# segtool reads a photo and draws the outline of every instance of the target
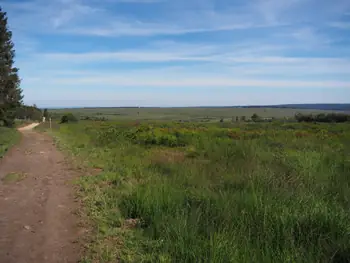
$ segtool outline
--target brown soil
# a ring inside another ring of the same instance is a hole
[[[71,181],[76,176],[65,160],[64,156],[56,149],[51,138],[28,129],[21,129],[22,139],[20,143],[9,151],[5,158],[0,161],[0,263],[56,263],[77,262],[79,258],[79,246],[77,242],[80,231],[77,226],[77,219],[75,215],[77,204],[74,199],[73,187]],[[2,179],[12,173],[27,175],[20,180],[8,182]]]

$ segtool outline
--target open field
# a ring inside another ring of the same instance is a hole
[[[14,129],[2,127],[0,127],[0,158],[2,158],[6,151],[18,141],[20,137],[19,133]]]
[[[61,125],[53,131],[59,146],[71,153],[82,167],[89,167],[89,173],[80,180],[81,194],[92,229],[84,262],[164,262],[350,262],[350,140],[349,123],[339,124],[269,123],[241,124],[156,122],[152,123],[118,122],[83,122]]]
[[[61,115],[67,112],[70,112],[80,118],[91,117],[107,118],[109,120],[175,120],[200,121],[206,121],[224,119],[231,120],[232,118],[244,116],[249,118],[255,113],[262,117],[284,118],[293,117],[297,113],[309,114],[328,113],[331,111],[316,110],[294,109],[272,108],[242,108],[208,107],[209,108],[201,107],[193,108],[90,108],[54,109],[49,111],[55,115]]]

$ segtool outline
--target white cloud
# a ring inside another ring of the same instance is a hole
[[[38,79],[37,77],[33,78],[26,78],[26,84],[31,86],[37,83],[43,82],[47,85],[68,85],[72,86],[77,85],[89,85],[94,86],[99,85],[117,87],[149,87],[166,89],[173,88],[188,87],[200,89],[204,87],[216,88],[225,87],[245,87],[268,88],[331,88],[350,88],[350,81],[317,81],[295,80],[289,79],[283,80],[251,78],[249,79],[244,79],[237,77],[231,77],[227,75],[209,75],[179,76],[176,72],[165,74],[158,74],[158,71],[155,71],[151,74],[142,71],[138,72],[131,72],[113,75],[97,74],[94,76],[78,76],[54,78],[47,78],[43,77]]]
[[[285,16],[287,12],[291,13],[290,11],[297,7],[299,5],[304,1],[300,0],[291,0],[287,1],[279,0],[259,0],[255,2],[254,2],[257,12],[261,14],[267,22],[273,23],[277,23],[285,20]]]
[[[227,0],[224,8],[216,8],[220,5],[213,0],[180,0],[176,1],[162,0],[73,0],[66,1],[61,0],[33,0],[24,2],[5,2],[3,6],[17,18],[13,23],[15,27],[33,32],[33,30],[49,33],[53,30],[59,34],[65,33],[96,36],[142,36],[165,35],[176,35],[202,32],[223,31],[263,27],[276,27],[288,24],[297,24],[308,22],[322,21],[323,17],[334,16],[340,12],[345,12],[350,5],[344,0],[336,0],[330,3],[321,3],[319,12],[306,12],[317,0],[292,0],[288,1],[276,0],[257,0],[239,3]],[[127,3],[134,4],[159,4],[163,7],[153,16],[135,16],[132,11],[119,11],[118,5]]]
[[[350,29],[350,22],[333,22],[329,24],[331,27],[342,29]]]
[[[350,68],[350,58],[308,57],[291,57],[279,55],[268,55],[269,45],[265,49],[261,45],[260,49],[255,50],[252,47],[251,52],[247,52],[245,48],[236,51],[232,50],[225,50],[226,46],[198,46],[198,48],[189,45],[187,49],[161,49],[157,51],[156,49],[142,50],[131,50],[116,52],[99,52],[77,53],[52,53],[37,55],[39,60],[45,59],[52,64],[58,63],[85,64],[96,62],[106,62],[106,63],[121,62],[154,63],[184,61],[182,62],[211,62],[217,64],[217,66],[222,66],[221,64],[228,66],[247,64],[254,66],[262,67],[271,65],[290,66],[299,66],[301,67],[308,66],[310,70],[317,69],[318,67],[327,68],[333,67],[346,69]],[[249,53],[254,55],[249,57]]]
[[[52,29],[56,34],[74,34],[94,36],[107,36],[111,37],[130,36],[178,35],[191,33],[221,31],[236,30],[258,27],[278,26],[277,24],[267,23],[257,18],[254,14],[249,12],[246,8],[215,11],[214,9],[191,9],[191,3],[194,1],[180,1],[181,5],[171,1],[161,1],[164,6],[164,10],[160,11],[152,18],[137,17],[130,13],[118,12],[118,4],[125,3],[134,3],[138,4],[147,3],[158,3],[158,0],[105,0],[99,1],[91,0],[87,1],[77,0],[64,1],[60,0],[52,0],[48,1],[40,0],[33,0],[22,3],[6,3],[5,8],[11,13],[16,14],[17,19],[12,23],[14,28],[17,28],[31,32],[35,29],[45,33],[52,33]],[[210,0],[203,0],[199,6],[208,6],[204,3],[210,3]],[[109,3],[113,10],[113,13],[104,4]],[[178,9],[178,12],[173,12],[172,7]]]
[[[73,1],[65,1],[61,3],[63,4],[63,5],[59,11],[52,17],[51,21],[54,27],[57,28],[61,26],[63,26],[69,23],[77,17],[80,16],[85,16],[90,15],[96,12],[97,10],[89,6],[81,4],[77,2]]]
[[[65,30],[66,33],[76,34],[81,35],[100,36],[109,37],[132,36],[143,36],[166,35],[179,35],[191,33],[195,33],[217,31],[227,31],[245,29],[255,27],[261,27],[261,25],[254,25],[251,23],[243,23],[219,25],[209,25],[202,27],[192,27],[194,26],[184,27],[176,24],[170,25],[165,25],[161,23],[157,24],[153,23],[147,23],[136,21],[131,21],[127,22],[121,21],[117,22],[115,21],[110,25],[103,27],[94,27],[90,28],[80,27]]]
[[[171,94],[157,90],[156,94],[150,91],[143,91],[130,89],[127,91],[120,89],[116,89],[108,92],[99,92],[88,90],[82,94],[80,91],[63,92],[57,93],[45,90],[35,93],[28,94],[27,99],[30,104],[36,103],[41,107],[77,107],[81,106],[90,107],[102,106],[106,107],[127,106],[196,106],[200,105],[213,106],[248,105],[268,105],[282,103],[337,103],[341,102],[346,103],[348,101],[338,94],[329,90],[328,92],[318,93],[311,91],[306,91],[300,90],[291,93],[289,92],[284,93],[274,92],[244,91],[239,89],[229,90],[226,89],[199,96],[197,91],[192,92],[176,93]]]
[[[203,61],[210,60],[203,57],[189,56],[179,54],[175,54],[163,52],[139,52],[119,52],[107,53],[109,52],[101,53],[93,53],[71,54],[67,53],[49,54],[43,56],[51,59],[65,61],[71,60],[71,63],[83,63],[95,61],[126,62],[158,62],[181,61]]]
[[[323,36],[316,32],[315,28],[309,27],[302,27],[304,28],[296,29],[291,35],[291,36],[301,43],[312,47],[329,44],[332,41],[327,37]]]
[[[106,89],[122,91],[123,86],[127,90],[134,88],[156,88],[157,92],[164,89],[164,96],[159,96],[160,100],[166,97],[168,91],[178,89],[182,92],[192,87],[197,90],[197,98],[188,96],[191,100],[206,101],[225,101],[225,95],[212,97],[205,92],[217,89],[238,90],[243,87],[281,90],[285,92],[294,88],[315,90],[316,94],[321,88],[326,90],[349,88],[350,53],[340,46],[336,49],[332,46],[337,37],[328,31],[334,27],[348,29],[347,21],[330,23],[329,21],[342,21],[342,16],[348,5],[345,0],[336,0],[332,2],[318,2],[318,11],[313,12],[310,8],[317,0],[294,0],[290,1],[268,0],[257,0],[239,3],[229,0],[222,6],[224,1],[208,0],[180,0],[176,1],[162,0],[35,0],[15,3],[9,0],[3,6],[9,13],[11,27],[14,31],[18,56],[15,64],[19,66],[25,92],[31,98],[36,98],[33,94],[44,86],[50,87],[46,92],[65,87],[71,92],[81,93],[82,88],[100,89],[100,96],[85,95],[81,98],[101,100],[115,96]],[[74,40],[76,46],[81,45],[80,53],[70,51]],[[157,10],[153,16],[146,12],[146,8]],[[106,37],[119,37],[115,41]],[[181,101],[180,97],[174,96],[174,100]],[[57,43],[51,43],[52,35]],[[110,44],[119,40],[121,44]],[[131,94],[123,93],[125,98]],[[40,31],[40,38],[35,37]],[[144,94],[148,100],[153,99]],[[183,42],[177,42],[181,38]]]
[[[73,24],[83,20],[87,22],[92,13],[96,13],[102,10],[85,3],[81,0],[52,0],[48,1],[42,0],[30,0],[32,1],[20,2],[6,2],[3,4],[5,10],[9,13],[9,17],[14,17],[17,19],[10,19],[10,25],[12,29],[19,30],[26,32],[33,32],[52,33],[52,31],[64,26]]]
[[[280,84],[282,88],[289,86],[285,82],[289,82],[291,88],[295,83],[301,87],[306,79],[316,81],[311,84],[307,82],[305,87],[313,86],[326,87],[333,87],[331,83],[322,84],[315,80],[334,80],[335,86],[341,87],[344,83],[337,81],[350,80],[347,73],[350,66],[350,57],[300,57],[283,55],[291,50],[291,46],[254,43],[239,44],[235,45],[195,44],[178,43],[170,41],[156,41],[141,48],[112,52],[60,53],[40,53],[34,54],[19,62],[17,66],[28,70],[21,75],[26,79],[34,77],[42,77],[42,83],[63,83],[67,85],[70,81],[78,84],[82,82],[97,85],[98,82],[110,85],[114,82],[123,85],[142,85],[142,83],[125,80],[126,78],[147,81],[146,86],[157,86],[168,85],[172,87],[177,83],[181,86],[192,85],[198,86],[207,84],[213,88],[217,80],[217,86],[236,86],[241,85],[240,79],[251,79],[253,82],[247,82],[247,86],[260,85],[267,88],[271,83],[262,82],[266,79],[284,79],[284,82],[273,82],[271,85],[276,87]],[[32,61],[36,61],[34,70]],[[125,78],[114,78],[121,75]],[[198,81],[203,78],[205,83]],[[126,68],[123,63],[129,63]],[[92,71],[87,68],[94,68]]]
[[[104,2],[111,3],[129,3],[146,4],[157,3],[161,2],[165,2],[167,0],[103,0]]]

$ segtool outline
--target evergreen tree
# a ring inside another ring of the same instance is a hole
[[[2,121],[5,126],[11,126],[14,122],[15,117],[17,109],[21,106],[23,96],[22,95],[22,91],[20,88],[20,80],[18,74],[18,69],[14,65],[14,60],[15,54],[14,45],[11,39],[12,37],[12,32],[8,29],[7,20],[7,14],[0,8],[0,124]]]

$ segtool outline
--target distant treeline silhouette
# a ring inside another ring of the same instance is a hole
[[[325,114],[323,113],[315,115],[309,114],[303,114],[299,113],[295,115],[296,120],[299,122],[322,122],[327,123],[336,122],[338,123],[350,121],[350,115],[342,113],[331,113]]]

